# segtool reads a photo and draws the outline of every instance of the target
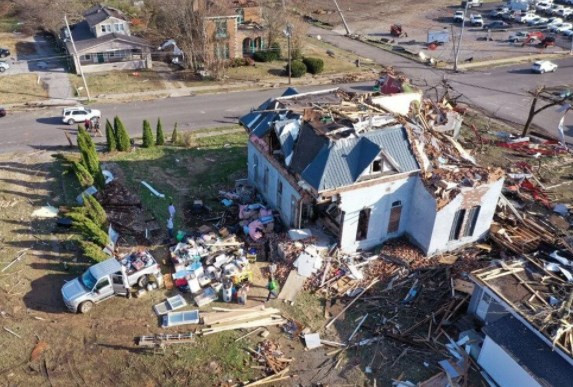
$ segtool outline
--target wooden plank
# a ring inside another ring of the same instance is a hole
[[[475,286],[475,284],[471,282],[459,279],[455,279],[454,282],[454,289],[457,291],[471,295],[473,293]]]

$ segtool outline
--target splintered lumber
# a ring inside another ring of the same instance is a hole
[[[269,308],[265,309],[253,310],[248,311],[226,312],[203,314],[202,318],[204,324],[209,326],[219,324],[223,324],[229,322],[234,322],[246,320],[251,320],[259,318],[267,317],[276,314],[280,314],[280,310],[275,308]]]
[[[253,328],[257,327],[278,325],[282,325],[288,322],[283,318],[274,318],[270,318],[260,319],[252,321],[247,321],[240,323],[232,324],[220,325],[210,328],[205,328],[201,330],[202,335],[207,335],[224,331],[239,329]]]
[[[288,373],[289,369],[288,367],[283,370],[267,377],[258,380],[251,383],[244,385],[247,386],[255,386],[262,385],[279,381],[289,378],[288,376],[284,376]]]
[[[236,339],[235,342],[239,341],[249,336],[250,336],[264,328],[260,327],[253,330],[254,331],[249,332],[246,334]]]
[[[371,281],[369,285],[365,288],[347,305],[341,312],[331,319],[331,321],[324,327],[328,329],[347,309],[348,309],[367,291],[373,286],[380,281],[377,277],[375,280]]]

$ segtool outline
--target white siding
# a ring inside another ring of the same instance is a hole
[[[435,221],[430,244],[426,248],[427,255],[432,255],[441,252],[455,249],[469,243],[474,242],[483,238],[487,235],[494,215],[498,200],[503,184],[503,179],[488,185],[483,185],[479,187],[488,188],[477,204],[481,206],[478,218],[475,227],[473,235],[450,241],[449,239],[452,226],[456,212],[463,207],[464,196],[471,193],[475,188],[467,188],[453,200],[436,213]]]
[[[426,188],[421,179],[416,178],[415,187],[411,199],[412,205],[411,207],[406,231],[410,237],[422,250],[426,251],[431,242],[436,216],[436,201]]]
[[[128,35],[129,37],[130,33],[129,24],[125,21],[114,17],[110,17],[96,25],[92,28],[92,32],[95,33],[96,37],[100,37],[112,33]],[[123,25],[123,30],[116,31],[115,24],[119,24]],[[106,25],[106,30],[104,33],[102,30],[102,25]],[[108,25],[109,27],[109,32],[108,29]]]
[[[397,181],[382,183],[341,193],[339,207],[344,213],[344,218],[340,245],[341,249],[347,252],[352,252],[358,249],[368,249],[380,244],[387,239],[403,234],[408,223],[408,216],[410,209],[410,200],[417,176],[410,176]],[[396,201],[401,201],[402,209],[400,223],[398,231],[391,234],[387,233],[388,225],[392,203]],[[361,241],[356,241],[358,222],[360,211],[365,208],[371,208],[367,238]]]
[[[535,379],[520,366],[517,362],[489,337],[486,335],[478,360],[478,364],[492,377],[494,381],[502,387],[512,387],[516,386],[523,387],[530,387],[541,386]]]
[[[283,221],[288,227],[293,226],[296,220],[294,217],[298,210],[297,206],[301,196],[297,191],[266,158],[249,140],[248,145],[248,177],[249,183],[256,187],[268,204],[280,212]],[[277,187],[280,180],[282,183],[282,188],[281,203],[278,203]],[[266,190],[264,186],[264,179],[265,169],[268,169],[268,181]]]

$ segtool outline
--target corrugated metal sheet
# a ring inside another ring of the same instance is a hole
[[[340,139],[325,146],[302,172],[302,177],[312,186],[319,191],[337,188],[355,183],[362,173],[374,160],[382,149],[391,156],[400,168],[400,172],[407,172],[420,169],[414,156],[404,128],[400,125],[395,127],[365,133],[359,137],[353,137],[345,139]]]
[[[276,100],[273,98],[266,101],[256,109],[247,114],[239,118],[239,123],[245,127],[250,134],[254,134],[258,137],[264,137],[272,127],[273,122],[280,118],[278,112],[268,111],[266,110],[272,110],[276,108]],[[298,91],[294,88],[288,87],[282,95],[283,96],[290,96],[298,94]]]

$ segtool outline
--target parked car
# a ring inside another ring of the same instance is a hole
[[[573,13],[573,9],[569,8],[563,8],[558,11],[557,14],[560,17],[565,18],[572,14]]]
[[[5,117],[7,113],[5,108],[1,106],[0,107],[0,117]]]
[[[557,16],[560,10],[564,9],[565,7],[562,5],[555,4],[551,7],[550,12],[550,14],[554,16]]]
[[[505,22],[501,21],[494,21],[484,25],[482,28],[485,29],[496,29],[500,30],[501,29],[505,29],[509,27],[509,24]]]
[[[479,14],[471,14],[470,17],[470,24],[473,26],[483,27],[484,23],[482,16]]]
[[[528,25],[533,26],[539,26],[547,24],[549,21],[549,19],[548,18],[540,17],[536,17],[538,18],[531,20],[532,21],[528,22]]]
[[[558,65],[550,61],[546,60],[541,60],[543,61],[538,61],[534,62],[531,68],[532,72],[542,74],[548,72],[554,72],[558,69]]]
[[[536,5],[536,10],[540,12],[544,12],[549,9],[550,9],[552,4],[545,2],[541,2]]]
[[[61,291],[65,305],[72,312],[88,313],[94,305],[117,295],[128,295],[130,290],[124,286],[126,280],[130,287],[138,286],[144,289],[151,280],[162,285],[162,277],[160,267],[156,260],[148,251],[129,254],[120,261],[113,257],[89,267],[82,275],[64,284]]]
[[[572,29],[573,29],[573,23],[559,23],[550,28],[550,32],[551,31],[555,33],[561,33],[567,30]]]
[[[91,109],[81,106],[75,106],[77,107],[66,108],[62,110],[62,122],[71,125],[78,123],[83,123],[86,119],[91,120],[94,118],[101,118],[101,112],[95,109]]]
[[[5,62],[1,61],[0,62],[0,73],[4,72],[10,68],[9,64]]]
[[[487,13],[490,18],[500,18],[505,14],[509,12],[509,8],[507,7],[499,7]]]
[[[456,23],[461,23],[464,21],[465,17],[465,12],[463,11],[456,11],[454,15],[453,20]]]
[[[521,42],[525,41],[529,34],[529,32],[527,31],[519,31],[512,34],[508,37],[508,41],[514,43]]]
[[[9,49],[5,48],[0,48],[0,58],[7,57],[11,55],[11,53]]]
[[[546,26],[547,29],[550,29],[555,26],[559,24],[563,23],[563,19],[562,19],[558,17],[551,17],[548,22]]]
[[[515,20],[516,22],[521,23],[526,23],[538,16],[533,13],[525,13],[527,14],[522,14],[516,17]]]
[[[565,36],[573,38],[573,29],[570,29],[565,31],[563,33],[564,37]]]

